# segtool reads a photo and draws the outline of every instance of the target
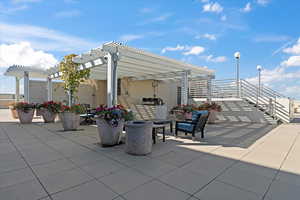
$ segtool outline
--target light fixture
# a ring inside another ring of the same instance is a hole
[[[262,66],[261,65],[257,65],[257,67],[256,67],[258,71],[261,71],[262,70]]]
[[[240,52],[236,52],[235,54],[234,52],[234,56],[236,59],[240,59]]]

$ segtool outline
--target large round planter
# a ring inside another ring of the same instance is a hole
[[[129,122],[125,125],[126,129],[126,147],[125,149],[126,153],[134,155],[146,155],[152,152],[152,142],[153,144],[152,137],[152,132],[153,122],[149,121],[131,121],[133,122]]]
[[[17,111],[13,106],[9,106],[10,111],[13,119],[18,119],[18,115]]]
[[[211,124],[215,124],[217,119],[217,112],[219,111],[211,110],[209,111],[210,115],[209,113],[208,123]]]
[[[124,120],[119,120],[117,126],[112,126],[110,122],[104,119],[96,118],[96,125],[97,123],[99,137],[100,143],[103,147],[107,147],[114,146],[120,143],[121,138],[121,134],[123,130],[124,124]]]
[[[62,124],[64,130],[67,131],[77,130],[78,126],[79,128],[80,122],[80,115],[76,114],[77,113],[67,112],[62,112],[64,113],[60,113],[60,117]]]
[[[52,123],[54,122],[57,115],[57,113],[50,112],[49,110],[45,109],[40,109],[40,113],[42,116],[45,123]]]
[[[25,112],[21,110],[17,109],[17,111],[20,123],[25,124],[31,123],[33,119],[34,113],[34,109],[31,109]]]

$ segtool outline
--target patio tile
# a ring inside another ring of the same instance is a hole
[[[2,154],[0,156],[0,174],[6,172],[12,171],[24,168],[28,167],[27,166],[23,159],[21,157],[17,152],[12,152],[8,153]]]
[[[175,169],[177,169],[177,167],[173,165],[171,165],[162,161],[154,159],[149,159],[151,160],[145,160],[142,162],[132,166],[132,168],[136,169],[145,174],[152,177],[158,177],[160,176],[168,173]]]
[[[36,165],[32,166],[33,170],[34,170],[38,177],[48,176],[52,174],[55,174],[62,171],[67,170],[74,168],[76,168],[76,166],[69,161],[65,159],[60,159],[58,160],[52,161],[48,163],[39,165]]]
[[[102,160],[82,166],[83,171],[84,170],[90,175],[96,178],[99,178],[103,176],[111,174],[123,168],[125,168],[126,167],[117,162],[107,158]]]
[[[201,152],[196,152],[188,150],[178,149],[174,150],[173,150],[168,153],[162,155],[156,158],[162,161],[178,167],[180,167],[186,164],[203,155]]]
[[[12,152],[15,152],[16,150],[12,144],[7,140],[6,142],[0,142],[0,155]]]
[[[193,172],[188,171],[184,169],[180,168],[175,170],[170,173],[159,178],[161,181],[165,183],[173,186],[179,189],[192,195],[194,193],[207,184],[212,180],[212,177],[198,174]]]
[[[40,178],[41,182],[45,185],[46,188],[49,193],[53,193],[61,191],[80,184],[86,182],[93,179],[81,170],[79,169],[71,169],[73,170],[68,170],[62,171],[56,174],[52,174],[48,176],[44,176]]]
[[[112,153],[114,154],[106,154],[107,156],[111,156],[113,159],[118,161],[128,166],[133,166],[138,164],[142,164],[143,163],[151,160],[151,158],[147,156],[136,156],[125,153],[123,149],[121,150],[123,151]]]
[[[297,174],[297,172],[281,171],[280,171],[276,177],[276,179],[278,179],[280,181],[286,182],[291,184],[300,186],[300,176],[299,171]]]
[[[190,197],[189,195],[185,193],[175,189],[157,181],[153,181],[151,182],[143,185],[128,193],[124,195],[123,195],[125,199],[132,200],[142,200],[140,199],[147,200],[159,199],[162,200],[184,200]]]
[[[75,187],[52,195],[53,200],[85,200],[83,199],[90,200],[97,200],[101,199],[106,200],[110,200],[118,196],[117,194],[113,192],[109,189],[103,184],[96,181],[90,181],[92,182],[85,183],[81,185]]]
[[[219,177],[218,176],[217,180],[245,189],[243,190],[251,191],[257,194],[262,196],[267,190],[269,185],[272,181],[272,178],[268,178],[264,176],[251,172],[252,171],[243,170],[235,168],[231,168],[228,170]]]
[[[206,155],[202,157],[197,159],[185,166],[183,168],[191,171],[209,176],[215,177],[234,163],[234,160],[225,158],[218,156],[210,155]]]
[[[16,171],[5,173],[0,174],[0,188],[5,187],[19,183],[30,180],[34,180],[35,178],[33,174],[29,168],[24,168],[26,169],[21,169]]]
[[[246,191],[240,189],[227,184],[215,181],[214,181],[199,192],[193,196],[197,197],[202,200],[256,200],[261,199],[256,194]]]
[[[268,197],[273,200],[294,200],[299,198],[300,194],[300,187],[299,185],[295,185],[290,183],[277,180],[275,180],[272,184],[269,191],[268,190],[267,197]]]
[[[71,160],[76,164],[80,166],[82,165],[86,165],[86,164],[95,162],[101,160],[102,160],[107,158],[100,153],[98,153],[91,151],[86,151],[88,152],[84,152],[74,156],[68,158]]]
[[[119,171],[111,175],[98,179],[102,182],[107,185],[119,194],[123,194],[151,180],[153,178],[150,178],[132,169],[128,168]]]
[[[31,150],[27,151],[27,150],[22,151],[22,153],[26,160],[28,162],[32,165],[40,164],[45,163],[56,160],[63,158],[63,156],[53,150],[49,149],[41,149],[37,150]]]
[[[47,197],[47,194],[40,184],[37,180],[32,180],[28,181],[9,186],[8,187],[0,188],[0,195],[1,199],[6,200],[36,200],[45,197]]]

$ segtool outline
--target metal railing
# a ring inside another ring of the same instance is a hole
[[[211,85],[211,93],[207,90],[208,83],[206,80],[190,81],[189,96],[191,98],[219,98],[217,99],[239,98],[247,101],[252,104],[258,109],[266,113],[271,116],[275,119],[286,123],[290,122],[291,118],[291,114],[290,110],[291,100],[285,96],[265,86],[262,86],[259,91],[259,87],[245,80],[240,80],[239,85],[235,79],[226,79],[222,80],[212,80]]]

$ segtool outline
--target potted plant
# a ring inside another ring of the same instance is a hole
[[[86,111],[85,110],[84,106],[79,104],[75,104],[71,106],[64,105],[60,104],[60,114],[59,114],[64,130],[64,131],[68,131],[77,130],[80,124],[80,114],[82,114]]]
[[[15,108],[18,114],[18,117],[20,121],[20,123],[24,124],[29,123],[31,123],[33,119],[35,109],[35,105],[31,103],[23,102],[19,102],[14,105],[14,110]]]
[[[220,112],[222,111],[222,107],[218,104],[214,102],[208,102],[201,104],[198,108],[198,110],[208,110],[210,113],[208,120],[208,123],[212,124],[215,123],[215,122],[217,118],[217,114],[215,113]]]
[[[11,114],[13,119],[18,119],[18,114],[16,109],[15,108],[16,103],[14,102],[15,103],[10,103],[8,107],[9,107]]]
[[[84,107],[80,105],[73,105],[75,104],[76,94],[81,83],[88,79],[90,74],[90,70],[88,69],[79,69],[79,64],[73,62],[73,58],[77,55],[73,54],[72,54],[65,56],[63,60],[60,62],[59,67],[59,71],[61,74],[61,78],[64,82],[63,83],[64,89],[66,93],[69,97],[69,105],[67,106],[62,106],[62,113],[61,111],[60,116],[64,129],[65,130],[73,130],[78,128],[79,124],[80,118],[79,114],[83,112],[84,112]]]
[[[175,114],[176,118],[176,119],[180,120],[191,119],[192,117],[192,111],[196,109],[194,105],[179,105],[174,107],[173,107],[171,111],[171,114]]]
[[[111,107],[103,106],[96,108],[96,121],[98,129],[99,136],[100,142],[103,147],[113,146],[119,144],[121,139],[121,134],[123,130],[125,121],[129,121],[133,119],[133,114],[131,111],[127,111],[123,106],[119,105]]]
[[[54,122],[56,117],[60,110],[61,106],[61,104],[57,102],[52,101],[48,101],[46,102],[45,102],[36,106],[37,110],[37,114],[39,112],[41,116],[42,116],[45,123],[52,123]]]

